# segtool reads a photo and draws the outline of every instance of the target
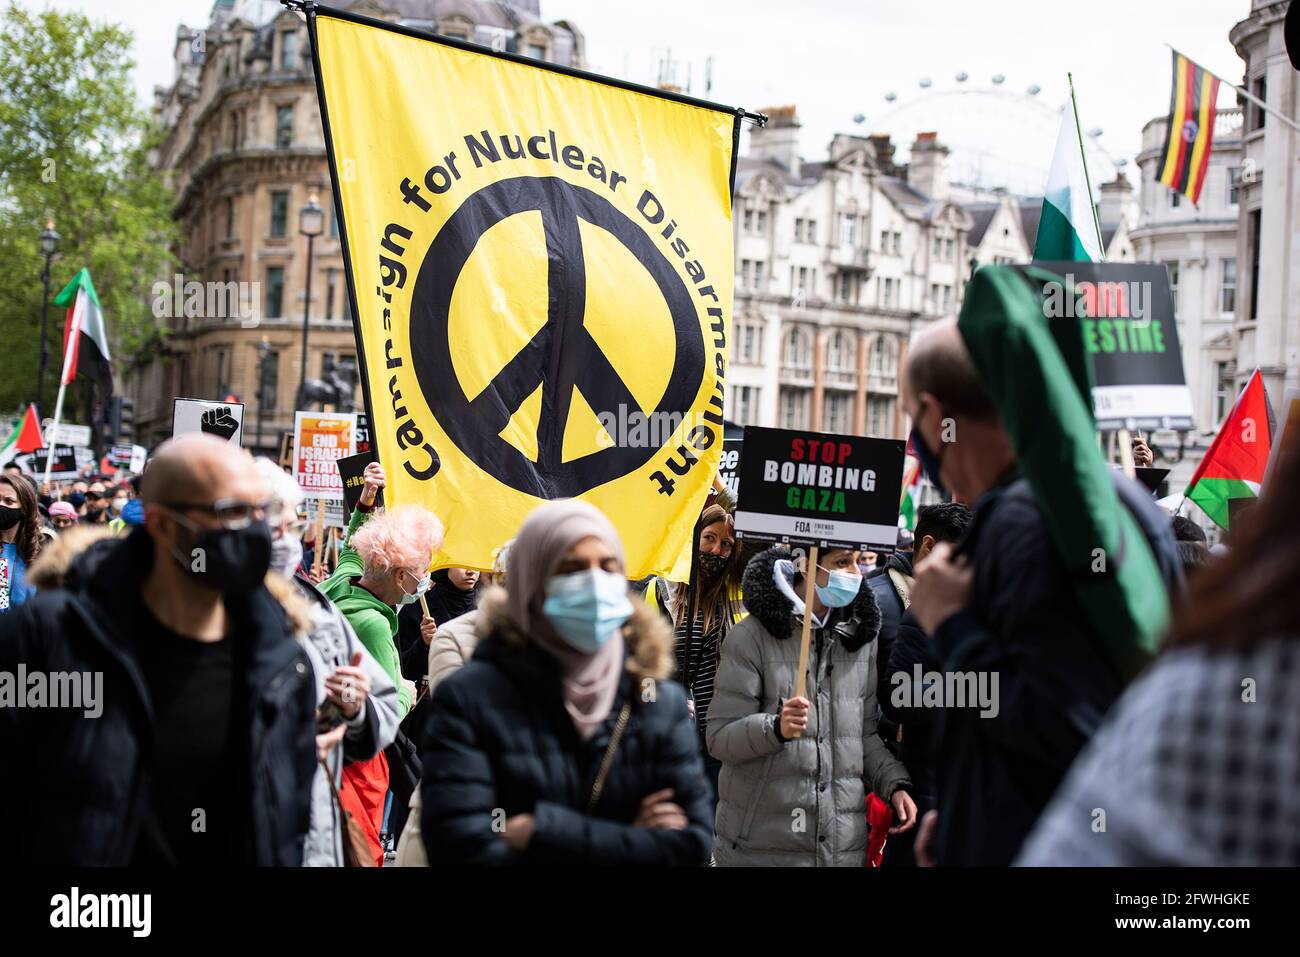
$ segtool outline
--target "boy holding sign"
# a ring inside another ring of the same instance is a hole
[[[876,734],[876,639],[880,624],[880,611],[858,568],[859,549],[831,548],[815,557],[812,579],[805,578],[807,560],[778,545],[754,557],[745,572],[742,589],[749,615],[731,630],[723,647],[707,728],[708,751],[722,762],[714,855],[717,866],[863,866],[867,848],[866,788],[891,805],[898,821],[891,834],[911,828],[917,819],[907,772]],[[806,623],[810,633],[806,646],[800,639]],[[805,597],[811,596],[811,615],[805,614]]]

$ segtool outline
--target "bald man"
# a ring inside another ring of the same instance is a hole
[[[268,491],[247,454],[212,436],[191,435],[163,444],[149,464],[140,490],[146,519],[124,539],[98,540],[80,553],[60,552],[32,570],[41,581],[39,598],[7,616],[0,630],[0,672],[88,674],[82,701],[49,702],[45,708],[0,708],[0,751],[23,775],[21,787],[0,788],[0,819],[22,822],[10,832],[15,859],[54,865],[296,865],[301,863],[315,760],[315,687],[285,611],[263,584],[270,556],[270,534],[263,519]]]
[[[904,404],[913,424],[912,443],[930,480],[973,508],[970,528],[959,545],[939,544],[917,565],[906,624],[913,620],[931,640],[932,663],[945,672],[970,674],[992,693],[991,700],[961,707],[950,701],[938,712],[934,761],[938,810],[927,815],[918,838],[918,859],[928,850],[937,864],[1008,865],[1075,757],[1121,690],[1122,682],[1089,623],[1056,550],[1042,512],[1027,481],[1018,476],[1012,441],[979,377],[955,323],[934,325],[910,349],[903,376]],[[1119,488],[1121,498],[1144,528],[1155,552],[1172,554],[1173,542],[1148,497],[1131,482]],[[1176,565],[1165,563],[1176,578]]]

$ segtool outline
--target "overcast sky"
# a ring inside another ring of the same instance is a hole
[[[834,131],[866,132],[892,108],[883,95],[895,90],[900,103],[921,93],[918,80],[932,78],[933,90],[955,87],[954,74],[967,71],[970,85],[987,85],[994,74],[1004,73],[1008,90],[1040,85],[1043,99],[1056,105],[1067,97],[1066,71],[1073,71],[1084,127],[1104,129],[1102,142],[1113,157],[1133,157],[1138,150],[1143,123],[1167,110],[1170,79],[1168,42],[1231,82],[1240,82],[1242,63],[1228,41],[1230,27],[1249,13],[1250,0],[823,0],[726,2],[722,0],[541,0],[545,19],[570,19],[585,34],[590,68],[639,82],[656,82],[659,62],[670,48],[684,86],[689,62],[693,92],[703,96],[704,62],[713,57],[713,100],[755,109],[775,104],[796,103],[802,120],[803,155],[819,159]],[[18,0],[28,8],[78,9],[126,24],[136,34],[137,84],[143,98],[172,78],[171,51],[177,24],[206,25],[213,0]],[[1224,90],[1219,106],[1232,106],[1233,92]],[[853,123],[857,113],[867,118],[860,127]]]

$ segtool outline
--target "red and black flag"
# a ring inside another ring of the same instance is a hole
[[[1173,51],[1173,76],[1164,157],[1157,176],[1159,182],[1187,196],[1194,204],[1198,202],[1213,144],[1213,132],[1220,79],[1176,51]]]

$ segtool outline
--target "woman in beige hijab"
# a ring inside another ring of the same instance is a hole
[[[682,688],[666,679],[671,669],[671,635],[659,617],[628,594],[621,543],[613,527],[596,508],[575,499],[541,505],[523,524],[511,551],[509,596],[489,592],[480,603],[479,644],[472,662],[441,683],[434,694],[422,757],[422,827],[430,864],[663,866],[706,864],[711,840],[710,795]]]

